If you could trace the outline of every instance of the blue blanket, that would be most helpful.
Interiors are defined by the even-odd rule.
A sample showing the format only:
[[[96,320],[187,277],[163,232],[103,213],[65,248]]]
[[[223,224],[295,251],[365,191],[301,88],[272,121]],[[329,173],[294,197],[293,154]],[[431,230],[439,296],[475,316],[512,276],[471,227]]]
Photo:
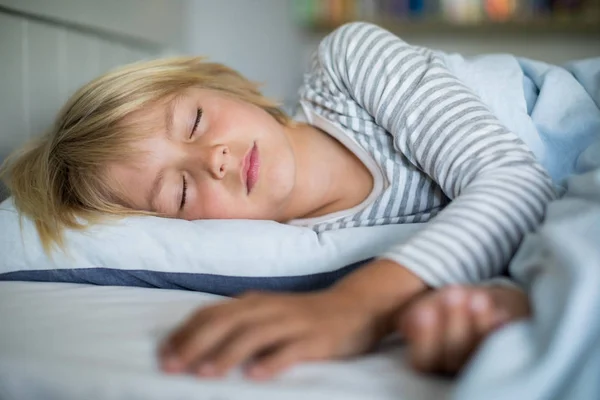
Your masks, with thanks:
[[[588,150],[597,139],[600,132],[600,115],[598,111],[600,100],[600,58],[577,61],[561,67],[527,59],[501,54],[465,58],[458,54],[440,54],[449,68],[468,86],[473,90],[504,124],[523,140],[549,172],[561,194],[565,192],[565,179],[573,174],[583,173],[593,168],[593,152],[598,150]]]
[[[534,311],[533,319],[512,324],[498,331],[487,340],[458,383],[454,399],[600,399],[600,58],[575,62],[559,67],[529,60],[500,56],[508,64],[519,68],[501,72],[514,80],[505,82],[508,92],[518,96],[516,81],[522,80],[522,98],[508,99],[507,103],[521,105],[524,97],[527,113],[509,121],[524,140],[534,145],[532,149],[550,172],[556,184],[566,193],[549,207],[545,221],[538,231],[526,237],[510,266],[511,275],[529,291]],[[489,96],[497,95],[486,81],[491,77],[481,74],[469,82]],[[462,63],[476,63],[480,61],[454,59],[454,67],[459,69]]]
[[[600,58],[572,62],[563,68],[525,59],[518,60],[524,72],[524,93],[527,103],[528,111],[546,150],[542,161],[556,182],[564,187],[564,179],[573,174],[579,174],[588,171],[594,167],[594,155],[598,147],[592,145],[597,141],[600,134],[600,115],[599,111],[600,97]]]

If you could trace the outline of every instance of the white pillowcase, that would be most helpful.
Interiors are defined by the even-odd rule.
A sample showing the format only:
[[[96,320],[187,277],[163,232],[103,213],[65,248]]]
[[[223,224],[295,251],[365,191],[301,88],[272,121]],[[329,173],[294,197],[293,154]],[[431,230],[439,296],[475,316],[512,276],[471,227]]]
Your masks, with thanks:
[[[190,221],[149,217],[130,217],[93,226],[85,231],[66,231],[66,251],[57,250],[48,255],[44,252],[34,225],[30,220],[23,218],[21,227],[18,214],[10,197],[0,205],[0,280],[60,281],[64,282],[188,289],[224,295],[233,295],[251,289],[296,291],[323,288],[358,266],[360,262],[381,254],[393,245],[406,239],[423,225],[412,224],[354,228],[326,232],[318,234],[307,228],[296,227],[269,221],[233,220],[218,220]]]

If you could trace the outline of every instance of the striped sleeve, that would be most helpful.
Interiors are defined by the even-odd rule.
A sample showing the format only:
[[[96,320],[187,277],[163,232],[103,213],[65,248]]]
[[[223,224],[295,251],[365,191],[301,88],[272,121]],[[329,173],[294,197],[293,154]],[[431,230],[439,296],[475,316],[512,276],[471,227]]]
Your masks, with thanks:
[[[482,281],[502,274],[525,233],[534,229],[543,219],[546,206],[555,196],[551,179],[520,139],[501,124],[480,99],[450,72],[436,53],[428,49],[409,45],[388,31],[369,23],[351,23],[340,27],[321,42],[317,55],[318,66],[332,85],[351,98],[369,113],[377,123],[393,136],[395,150],[402,153],[410,162],[436,182],[452,202],[408,242],[396,246],[381,256],[395,261],[414,272],[431,286]]]

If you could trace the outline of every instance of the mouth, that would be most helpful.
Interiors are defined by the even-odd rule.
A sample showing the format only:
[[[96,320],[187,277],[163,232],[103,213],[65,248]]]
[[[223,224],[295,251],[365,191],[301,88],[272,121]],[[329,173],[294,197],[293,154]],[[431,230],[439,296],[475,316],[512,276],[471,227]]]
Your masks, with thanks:
[[[258,149],[255,141],[252,147],[248,151],[245,156],[243,161],[242,174],[242,182],[246,185],[247,194],[250,194],[257,181],[259,177],[260,162]]]

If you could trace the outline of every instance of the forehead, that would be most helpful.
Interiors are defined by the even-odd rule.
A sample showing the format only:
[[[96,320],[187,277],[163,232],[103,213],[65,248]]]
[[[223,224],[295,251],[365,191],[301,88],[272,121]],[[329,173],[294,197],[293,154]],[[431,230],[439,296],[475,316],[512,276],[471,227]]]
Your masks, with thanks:
[[[138,209],[142,203],[143,199],[141,196],[148,184],[158,172],[160,164],[160,150],[161,146],[159,137],[153,137],[151,138],[141,138],[131,143],[131,150],[128,154],[128,156],[121,159],[107,164],[104,168],[104,172],[105,178],[112,195],[128,206]]]
[[[144,105],[139,109],[126,116],[121,122],[122,126],[129,132],[133,134],[138,138],[142,138],[152,136],[148,134],[155,133],[157,129],[165,129],[167,125],[168,119],[172,119],[172,113],[176,104],[181,98],[181,94],[162,98]]]
[[[173,99],[162,100],[149,105],[127,116],[122,122],[125,132],[129,137],[123,145],[128,146],[124,156],[106,164],[103,168],[105,179],[112,196],[125,206],[135,209],[145,208],[143,194],[148,184],[158,172],[161,161],[161,150],[164,146],[167,112]]]
[[[147,104],[138,110],[130,114],[124,118],[123,123],[137,130],[146,128],[151,126],[155,132],[158,128],[165,130],[171,127],[178,107],[186,104],[196,99],[200,98],[213,101],[223,97],[223,94],[214,90],[191,87],[179,91],[173,94],[165,96],[157,100]]]

